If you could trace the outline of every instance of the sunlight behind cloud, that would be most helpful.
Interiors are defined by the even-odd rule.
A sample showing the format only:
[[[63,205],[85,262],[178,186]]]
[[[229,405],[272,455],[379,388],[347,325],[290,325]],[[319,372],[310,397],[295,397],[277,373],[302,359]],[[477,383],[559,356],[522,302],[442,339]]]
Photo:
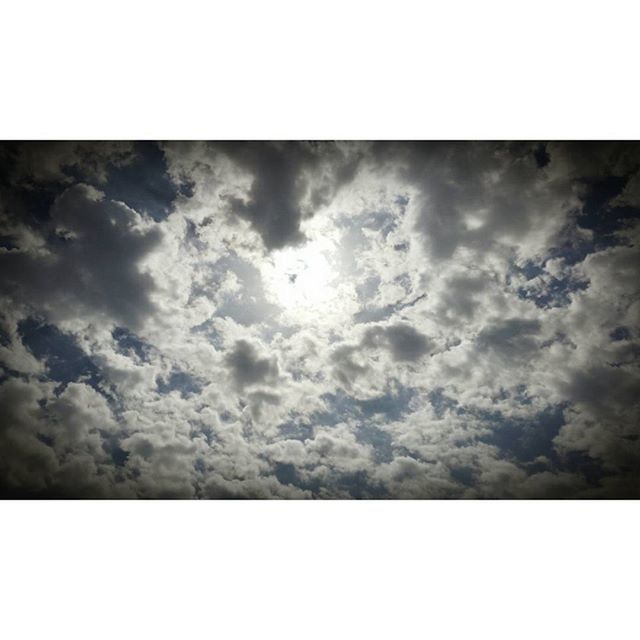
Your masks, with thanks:
[[[629,189],[640,177],[640,146],[636,143],[472,142],[264,143],[133,143],[115,150],[111,143],[0,143],[0,162],[7,176],[0,188],[0,498],[474,499],[639,497],[640,441],[637,437],[640,330],[638,326],[640,210]]]
[[[330,243],[314,240],[300,247],[289,247],[274,253],[273,259],[263,266],[263,277],[267,294],[279,306],[292,313],[302,313],[312,311],[319,311],[334,300],[337,295],[336,279],[339,277],[335,267],[335,260]]]

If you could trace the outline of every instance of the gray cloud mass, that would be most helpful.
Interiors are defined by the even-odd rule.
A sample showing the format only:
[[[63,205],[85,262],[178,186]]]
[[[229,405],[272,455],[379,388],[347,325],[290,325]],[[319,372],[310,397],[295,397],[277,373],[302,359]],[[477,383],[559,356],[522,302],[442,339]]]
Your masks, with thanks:
[[[340,499],[640,498],[640,199],[640,144],[621,142],[8,142],[0,144],[0,494],[3,498]]]

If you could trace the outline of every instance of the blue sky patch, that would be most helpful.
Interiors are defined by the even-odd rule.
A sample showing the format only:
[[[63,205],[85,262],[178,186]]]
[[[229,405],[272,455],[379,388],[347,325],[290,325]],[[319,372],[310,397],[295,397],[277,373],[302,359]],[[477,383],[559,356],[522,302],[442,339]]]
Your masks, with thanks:
[[[24,345],[31,351],[36,358],[46,363],[48,374],[53,380],[65,384],[82,380],[96,388],[102,380],[101,372],[92,360],[77,344],[73,337],[60,331],[56,326],[42,322],[33,318],[28,318],[18,323],[18,332]]]
[[[132,162],[119,166],[110,166],[107,183],[97,187],[103,190],[109,199],[123,202],[136,211],[145,213],[157,221],[163,220],[171,213],[174,201],[179,192],[179,188],[174,184],[167,172],[167,166],[164,153],[155,142],[140,142],[135,145],[136,157]]]

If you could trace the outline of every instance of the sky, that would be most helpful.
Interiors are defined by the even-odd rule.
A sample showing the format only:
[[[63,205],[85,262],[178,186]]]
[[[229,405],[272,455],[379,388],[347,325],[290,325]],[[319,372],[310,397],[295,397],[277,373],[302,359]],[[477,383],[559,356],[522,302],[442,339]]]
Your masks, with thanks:
[[[640,144],[628,142],[109,142],[4,142],[0,146],[0,495],[5,498],[328,499],[531,499],[640,497],[640,281],[639,274]]]

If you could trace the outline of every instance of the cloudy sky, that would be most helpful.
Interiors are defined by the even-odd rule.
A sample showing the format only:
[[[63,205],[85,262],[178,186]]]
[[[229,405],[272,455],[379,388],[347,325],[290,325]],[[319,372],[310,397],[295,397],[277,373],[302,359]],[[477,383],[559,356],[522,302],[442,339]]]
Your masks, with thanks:
[[[0,149],[0,486],[3,497],[76,498],[551,498],[640,497],[639,255],[640,145],[631,143],[186,142],[2,143]]]

